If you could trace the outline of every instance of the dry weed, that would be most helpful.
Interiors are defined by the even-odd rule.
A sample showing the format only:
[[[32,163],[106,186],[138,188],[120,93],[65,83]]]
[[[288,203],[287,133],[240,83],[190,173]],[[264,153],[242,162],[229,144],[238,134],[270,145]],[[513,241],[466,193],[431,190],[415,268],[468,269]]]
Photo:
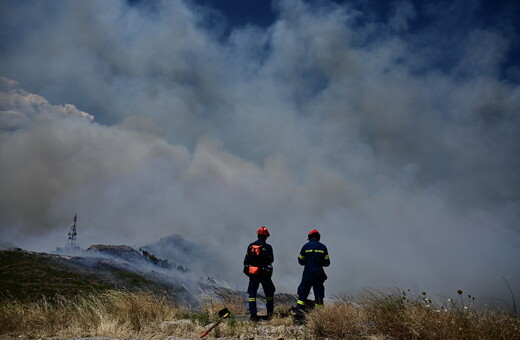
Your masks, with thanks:
[[[183,312],[166,297],[157,296],[147,292],[133,293],[121,291],[108,291],[99,293],[91,293],[68,299],[58,296],[52,299],[43,298],[39,301],[29,303],[16,300],[3,301],[0,307],[0,334],[26,334],[40,337],[87,335],[126,336],[130,334],[153,334],[161,327],[157,326],[162,322],[174,319]]]
[[[286,305],[277,306],[278,312],[272,320],[265,322],[253,323],[239,316],[247,313],[243,299],[239,293],[227,293],[214,300],[207,299],[203,307],[197,310],[187,310],[176,305],[166,296],[160,296],[145,292],[133,293],[122,291],[107,291],[98,293],[91,293],[71,298],[56,297],[52,299],[44,298],[37,302],[21,302],[17,300],[4,300],[0,305],[0,337],[7,339],[23,334],[31,338],[62,338],[96,336],[119,338],[165,338],[173,336],[197,337],[214,322],[218,321],[218,311],[227,306],[233,313],[209,334],[208,338],[225,337],[229,338],[294,339],[426,339],[520,339],[520,317],[497,310],[478,310],[466,305],[453,303],[450,307],[439,308],[422,294],[411,296],[405,292],[398,291],[388,294],[372,291],[355,301],[343,300],[328,304],[323,308],[310,311],[307,316],[307,326],[294,326]]]
[[[358,306],[353,303],[346,301],[329,305],[323,308],[313,310],[307,317],[309,327],[312,335],[319,339],[323,338],[336,339],[361,339],[369,334],[369,328],[367,325],[367,318],[363,310]]]
[[[363,296],[361,300],[369,324],[375,328],[375,333],[400,339],[423,339],[428,340],[455,339],[520,339],[520,318],[507,312],[495,310],[483,310],[475,309],[472,303],[474,299],[469,295],[466,303],[460,295],[460,304],[451,299],[446,299],[450,306],[440,306],[427,297],[425,293],[415,293],[396,290],[388,294],[372,290]],[[462,295],[460,289],[457,294]]]

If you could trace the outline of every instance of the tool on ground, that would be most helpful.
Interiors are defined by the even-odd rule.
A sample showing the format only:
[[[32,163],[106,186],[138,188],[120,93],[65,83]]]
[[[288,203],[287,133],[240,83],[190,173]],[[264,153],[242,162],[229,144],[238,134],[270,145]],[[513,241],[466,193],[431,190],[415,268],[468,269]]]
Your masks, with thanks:
[[[224,308],[218,312],[218,315],[220,319],[214,324],[204,332],[202,333],[200,337],[201,339],[205,336],[214,328],[224,319],[228,317],[230,314],[230,310],[229,312],[228,308]]]

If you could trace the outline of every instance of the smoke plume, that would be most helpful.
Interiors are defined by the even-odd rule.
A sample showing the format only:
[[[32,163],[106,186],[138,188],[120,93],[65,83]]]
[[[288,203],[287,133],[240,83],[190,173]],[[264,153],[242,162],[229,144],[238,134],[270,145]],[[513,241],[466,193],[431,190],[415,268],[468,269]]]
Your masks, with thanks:
[[[269,27],[228,25],[223,14],[187,0],[144,2],[139,5],[122,1],[0,1],[0,92],[0,243],[48,251],[65,242],[70,220],[78,213],[78,242],[83,246],[102,243],[145,245],[175,233],[212,249],[221,260],[213,264],[226,282],[243,290],[247,285],[241,265],[247,244],[254,240],[257,227],[268,226],[275,255],[274,281],[279,292],[295,292],[301,273],[296,258],[309,230],[317,227],[332,257],[326,295],[355,293],[364,287],[398,286],[451,295],[460,288],[482,298],[509,298],[502,277],[506,277],[517,294],[520,290],[519,172],[520,94],[518,67],[507,64],[507,55],[518,39],[507,25],[457,26],[461,6],[428,6],[429,22],[419,29],[414,24],[419,18],[417,5],[409,1],[395,2],[387,19],[380,21],[354,6],[325,1],[278,0],[271,3],[277,17]]]

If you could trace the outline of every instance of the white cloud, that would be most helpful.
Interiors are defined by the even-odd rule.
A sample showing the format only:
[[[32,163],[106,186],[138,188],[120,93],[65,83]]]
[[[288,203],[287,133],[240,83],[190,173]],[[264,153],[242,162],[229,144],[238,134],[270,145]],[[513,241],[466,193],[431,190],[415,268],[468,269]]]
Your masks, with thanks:
[[[91,121],[95,118],[88,113],[78,110],[73,104],[56,105],[52,105],[43,97],[35,94],[29,93],[20,88],[16,81],[0,76],[0,130],[13,130],[25,126],[30,121],[41,115],[57,115],[65,117],[77,117],[86,119]]]

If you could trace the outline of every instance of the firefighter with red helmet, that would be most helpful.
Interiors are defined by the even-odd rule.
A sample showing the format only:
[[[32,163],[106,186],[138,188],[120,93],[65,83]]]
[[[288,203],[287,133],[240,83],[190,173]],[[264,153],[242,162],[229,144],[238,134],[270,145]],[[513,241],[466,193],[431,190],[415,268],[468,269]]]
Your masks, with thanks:
[[[301,249],[298,259],[299,264],[304,266],[302,280],[297,291],[298,297],[296,309],[296,323],[302,323],[304,319],[304,312],[307,306],[307,298],[312,287],[314,294],[316,307],[323,307],[323,301],[325,294],[324,282],[327,278],[324,268],[330,266],[330,261],[328,251],[326,246],[320,242],[321,235],[315,228],[308,233],[308,241]]]
[[[249,302],[250,320],[254,321],[258,321],[256,298],[259,285],[262,285],[266,299],[267,318],[272,316],[274,308],[274,299],[275,287],[271,279],[273,269],[272,264],[274,260],[273,250],[271,245],[267,244],[266,240],[270,235],[268,230],[264,225],[257,230],[258,240],[248,245],[244,261],[244,272],[249,278],[248,292],[249,298]]]

